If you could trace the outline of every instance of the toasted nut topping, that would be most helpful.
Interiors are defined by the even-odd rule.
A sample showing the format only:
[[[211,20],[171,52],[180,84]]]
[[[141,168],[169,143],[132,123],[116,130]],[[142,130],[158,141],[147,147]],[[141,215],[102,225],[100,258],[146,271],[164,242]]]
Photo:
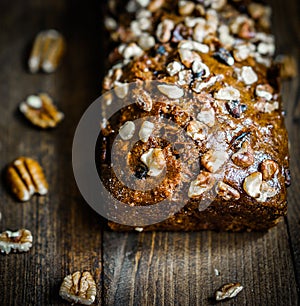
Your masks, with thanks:
[[[25,229],[20,229],[20,230],[13,232],[8,230],[0,234],[0,251],[3,253],[9,254],[12,250],[22,252],[27,252],[32,246],[33,237],[30,231]]]
[[[203,41],[207,34],[206,25],[206,20],[203,18],[199,18],[196,25],[195,26],[193,32],[193,39],[198,42],[203,42]]]
[[[132,42],[127,45],[123,46],[121,44],[121,47],[119,51],[124,58],[124,59],[128,59],[128,60],[133,58],[137,58],[143,55],[144,53],[143,49],[140,48],[136,43]]]
[[[231,156],[233,162],[237,165],[244,168],[248,167],[254,163],[254,160],[253,151],[248,141],[244,141],[240,150],[233,154],[232,157]]]
[[[269,84],[265,84],[263,85],[257,85],[256,88],[255,92],[257,96],[266,99],[268,101],[272,100],[273,96],[273,89]]]
[[[268,200],[266,199],[273,197],[279,192],[279,188],[274,188],[270,186],[267,182],[263,181],[261,185],[260,191],[260,195],[256,200],[259,202],[264,202]]]
[[[33,194],[37,193],[41,195],[47,194],[48,190],[48,184],[46,180],[42,169],[38,162],[30,158],[20,157],[13,162],[8,166],[7,171],[7,181],[12,191],[15,195],[20,201],[28,201]]]
[[[157,38],[160,42],[164,43],[168,42],[171,38],[172,34],[172,30],[174,29],[175,25],[173,21],[169,19],[165,19],[158,25],[156,33]]]
[[[269,180],[273,178],[275,174],[279,171],[279,167],[277,163],[275,161],[268,159],[266,160],[264,160],[261,165],[261,169],[263,180]]]
[[[129,88],[128,89],[129,85],[127,83],[123,83],[116,81],[115,80],[114,85],[115,85],[114,90],[115,93],[118,98],[123,99],[127,96]]]
[[[178,46],[179,49],[185,49],[193,51],[195,51],[203,53],[208,53],[209,51],[209,47],[205,44],[200,43],[195,41],[187,40],[181,40]]]
[[[120,137],[124,140],[128,140],[132,138],[134,134],[135,130],[135,126],[134,122],[130,121],[127,121],[120,127],[119,132]]]
[[[182,64],[188,68],[191,68],[194,61],[198,60],[201,61],[201,58],[199,54],[193,51],[186,49],[179,49],[178,51]]]
[[[195,7],[195,3],[191,1],[186,1],[180,0],[178,3],[178,9],[179,13],[181,16],[185,16],[190,15],[193,11]]]
[[[228,154],[224,151],[210,150],[204,154],[201,159],[201,164],[209,171],[213,173],[217,172],[220,168],[220,167],[224,165],[228,158]]]
[[[240,91],[231,86],[228,86],[224,88],[221,88],[218,92],[214,94],[214,96],[216,99],[225,100],[239,100],[240,96]]]
[[[192,89],[196,92],[199,93],[203,90],[207,88],[209,88],[214,85],[215,85],[216,82],[220,81],[225,77],[222,75],[215,75],[217,76],[212,76],[206,81],[200,82],[196,80]]]
[[[41,128],[51,128],[56,127],[59,122],[64,118],[64,114],[62,112],[58,111],[53,102],[52,98],[48,94],[44,93],[41,93],[37,95],[31,95],[27,97],[26,101],[21,103],[19,107],[20,110],[31,123]]]
[[[259,101],[258,102],[254,104],[255,109],[263,113],[270,113],[278,109],[279,109],[279,105],[278,101],[271,102]]]
[[[174,61],[168,64],[166,69],[170,76],[172,76],[176,75],[180,70],[181,72],[182,67],[181,63],[177,62],[178,61]]]
[[[65,43],[64,39],[60,33],[54,30],[47,30],[39,33],[35,39],[28,63],[30,72],[35,73],[40,69],[47,73],[54,72],[58,66],[64,53],[65,49]]]
[[[162,149],[155,148],[151,148],[145,153],[141,156],[141,161],[147,166],[149,170],[147,174],[150,176],[157,176],[161,174],[166,166],[166,162]]]
[[[220,301],[225,299],[229,299],[234,297],[238,295],[237,294],[243,290],[243,285],[242,287],[240,283],[230,283],[226,284],[221,287],[216,291],[215,296],[216,301]]]
[[[243,185],[243,188],[245,191],[250,197],[257,198],[260,196],[260,191],[262,183],[262,174],[259,172],[254,172],[245,178]]]
[[[139,134],[140,140],[144,142],[147,142],[152,133],[154,129],[154,125],[153,123],[148,121],[144,121],[140,129]]]
[[[208,129],[206,125],[196,120],[192,120],[194,121],[190,121],[187,127],[187,134],[194,140],[198,140],[202,141],[206,139],[208,131]]]
[[[151,1],[148,7],[148,10],[151,12],[156,12],[165,2],[165,0],[155,0]]]
[[[213,108],[209,105],[205,105],[201,110],[201,111],[197,116],[197,120],[198,120],[203,123],[210,127],[214,126],[215,120],[215,112]]]
[[[204,171],[200,171],[199,175],[197,176],[196,180],[192,181],[189,188],[188,195],[191,198],[196,198],[201,195],[205,192],[211,190],[215,182],[215,179],[211,173]]]
[[[77,303],[85,305],[90,305],[95,302],[96,294],[96,285],[91,273],[86,271],[82,273],[78,271],[65,277],[62,284],[60,288],[59,295],[64,299],[68,301],[73,303]]]
[[[133,91],[133,97],[135,100],[137,105],[143,110],[148,112],[151,111],[153,103],[150,94],[142,88],[135,88]]]
[[[240,197],[240,193],[235,189],[229,185],[221,181],[219,181],[217,186],[216,189],[217,194],[221,197],[226,201],[233,200],[238,200]]]
[[[242,80],[246,85],[250,85],[258,81],[258,79],[257,75],[253,69],[249,66],[243,66],[241,70],[241,76]]]
[[[146,33],[142,33],[139,37],[138,43],[140,47],[144,50],[148,50],[155,46],[155,38]]]
[[[184,93],[183,89],[179,88],[179,87],[174,85],[170,85],[162,84],[163,85],[158,85],[157,87],[160,92],[165,95],[169,98],[172,99],[177,99],[183,97]]]

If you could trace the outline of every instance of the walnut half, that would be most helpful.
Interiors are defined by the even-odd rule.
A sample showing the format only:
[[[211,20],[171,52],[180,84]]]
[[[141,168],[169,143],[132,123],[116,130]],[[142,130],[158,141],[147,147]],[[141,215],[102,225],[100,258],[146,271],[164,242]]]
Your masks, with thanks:
[[[89,271],[82,272],[82,273],[78,271],[74,273],[69,275],[64,278],[63,282],[60,288],[59,295],[64,299],[68,301],[73,303],[77,303],[85,305],[91,305],[95,301],[96,295],[96,284],[92,276]]]
[[[27,252],[32,246],[33,237],[30,231],[25,229],[21,229],[14,232],[7,230],[4,232],[0,234],[0,251],[4,253],[8,254],[13,250],[21,252]]]

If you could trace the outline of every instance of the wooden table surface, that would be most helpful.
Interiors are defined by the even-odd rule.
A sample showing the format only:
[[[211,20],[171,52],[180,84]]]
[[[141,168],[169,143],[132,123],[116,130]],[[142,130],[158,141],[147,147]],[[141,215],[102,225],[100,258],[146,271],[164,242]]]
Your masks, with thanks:
[[[238,234],[209,232],[177,233],[164,232],[150,233],[114,233],[105,228],[103,220],[85,203],[76,186],[72,172],[71,155],[71,146],[76,125],[87,106],[100,95],[105,55],[101,33],[101,1],[62,0],[58,1],[44,0],[0,0],[0,101],[1,109],[0,132],[0,169],[13,159],[21,155],[37,158],[44,167],[50,186],[50,193],[45,197],[36,197],[24,204],[16,202],[9,193],[2,180],[0,186],[0,209],[2,216],[0,231],[25,227],[32,231],[34,238],[33,248],[26,254],[0,255],[0,305],[69,305],[58,296],[59,287],[64,276],[77,270],[90,270],[97,281],[97,304],[108,305],[211,305],[213,292],[223,283],[239,281],[245,289],[234,299],[219,305],[297,305],[299,301],[300,267],[300,162],[300,115],[299,78],[284,83],[283,90],[291,148],[291,168],[293,183],[289,191],[289,201],[288,216],[276,227],[266,233],[242,233]],[[67,40],[68,50],[62,66],[56,73],[49,75],[29,75],[26,70],[26,62],[30,46],[37,31],[48,28],[55,28],[63,32]],[[17,111],[18,105],[28,94],[45,91],[52,95],[66,115],[64,122],[57,129],[50,131],[40,131],[29,125]],[[274,13],[273,28],[277,38],[277,53],[291,53],[299,59],[300,34],[299,27],[299,0],[273,0],[272,4]],[[214,269],[219,270],[220,276],[215,276]]]

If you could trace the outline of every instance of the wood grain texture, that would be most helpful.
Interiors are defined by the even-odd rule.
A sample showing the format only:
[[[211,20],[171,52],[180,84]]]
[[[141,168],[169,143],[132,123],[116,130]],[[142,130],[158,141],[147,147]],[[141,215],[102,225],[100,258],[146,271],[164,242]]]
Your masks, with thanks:
[[[103,72],[104,54],[101,42],[101,8],[98,0],[86,2],[78,0],[57,1],[45,0],[14,1],[2,0],[0,6],[0,62],[1,66],[0,83],[1,110],[0,131],[0,168],[4,169],[5,165],[19,155],[27,155],[38,159],[44,168],[51,188],[48,197],[35,197],[28,203],[16,203],[2,181],[0,185],[0,209],[2,216],[0,231],[25,227],[31,230],[34,236],[34,246],[27,254],[0,255],[0,305],[68,305],[57,294],[64,275],[79,270],[90,270],[96,279],[98,288],[96,305],[211,305],[214,291],[225,282],[240,281],[245,288],[235,299],[218,305],[297,305],[299,301],[300,257],[299,219],[300,213],[299,193],[300,189],[299,136],[300,113],[299,78],[284,83],[283,92],[287,117],[286,121],[291,141],[291,165],[293,184],[289,192],[289,216],[275,228],[266,233],[246,233],[238,234],[207,232],[191,233],[116,233],[105,230],[102,221],[83,200],[77,188],[72,174],[71,155],[72,138],[78,121],[85,109],[100,93],[100,78]],[[26,72],[25,63],[30,45],[37,31],[54,27],[61,31],[67,39],[68,51],[61,68],[53,75],[31,75]],[[49,92],[66,115],[64,122],[54,131],[39,131],[28,124],[17,112],[17,106],[27,95],[39,91]],[[299,3],[295,0],[289,0],[289,4],[277,0],[272,2],[274,14],[274,29],[277,39],[279,53],[290,53],[299,58]],[[220,272],[219,276],[215,275],[214,268]]]

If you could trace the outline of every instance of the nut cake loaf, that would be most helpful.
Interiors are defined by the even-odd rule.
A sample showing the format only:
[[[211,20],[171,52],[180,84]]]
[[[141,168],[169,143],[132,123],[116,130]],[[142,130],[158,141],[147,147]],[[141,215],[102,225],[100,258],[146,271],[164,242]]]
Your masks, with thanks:
[[[149,205],[174,195],[174,190],[183,186],[181,193],[186,193],[189,199],[179,211],[159,223],[137,227],[124,225],[109,221],[109,226],[114,230],[201,230],[205,229],[239,231],[246,230],[265,230],[275,225],[287,211],[287,188],[290,183],[289,169],[288,138],[284,123],[277,68],[272,61],[275,50],[274,36],[270,33],[270,22],[271,8],[262,4],[246,1],[209,0],[187,1],[161,0],[132,0],[126,1],[109,1],[109,16],[105,20],[105,25],[111,36],[113,46],[109,58],[111,67],[103,81],[103,93],[114,89],[117,96],[124,98],[128,95],[136,104],[125,107],[102,127],[101,138],[101,151],[98,152],[102,178],[113,195],[130,206]],[[140,140],[133,147],[127,157],[128,167],[140,181],[141,186],[157,180],[161,183],[148,192],[140,190],[132,191],[121,183],[113,171],[111,163],[111,146],[117,135],[122,137],[117,141],[118,151],[113,154],[123,158],[133,133],[139,133]],[[168,141],[155,136],[153,130],[159,128],[161,118],[166,118],[182,129],[195,145],[193,151],[185,148],[181,153],[184,163],[180,162],[176,151]],[[135,131],[135,118],[158,117],[156,125],[145,120],[139,131]],[[210,132],[220,143],[221,149],[212,145]],[[186,169],[189,162],[198,162],[198,168]],[[126,84],[135,82],[136,86],[129,93]],[[150,96],[155,86],[161,96]],[[180,196],[173,201],[182,201]]]

